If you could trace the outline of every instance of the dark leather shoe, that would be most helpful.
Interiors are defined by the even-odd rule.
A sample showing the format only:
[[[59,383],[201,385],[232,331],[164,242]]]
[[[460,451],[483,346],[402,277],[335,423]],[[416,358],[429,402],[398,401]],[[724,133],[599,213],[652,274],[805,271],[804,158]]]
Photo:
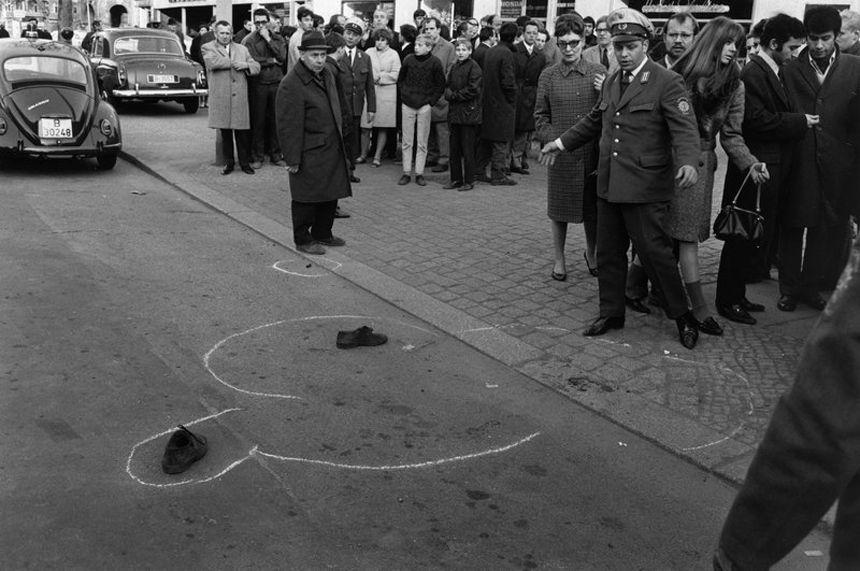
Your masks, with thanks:
[[[207,451],[207,443],[205,438],[193,433],[180,424],[177,431],[172,434],[167,444],[162,460],[162,470],[168,474],[176,474],[184,472],[195,462],[204,457]]]
[[[755,303],[750,301],[745,297],[741,299],[739,304],[742,308],[748,312],[761,312],[765,311],[765,306],[761,304]]]
[[[693,349],[697,343],[699,334],[695,318],[689,313],[675,320],[679,335],[679,339],[682,345],[688,349]]]
[[[354,175],[351,175],[349,180],[350,180],[351,183],[361,183],[360,178]]]
[[[416,175],[415,180],[416,184],[420,186],[426,186],[426,181],[423,175]]]
[[[734,304],[730,305],[718,305],[717,308],[718,314],[727,319],[734,322],[750,325],[754,325],[757,323],[756,319],[751,316],[742,304]]]
[[[584,336],[600,336],[612,329],[623,329],[625,322],[625,318],[622,316],[613,316],[609,317],[598,317],[583,333]]]
[[[221,173],[223,175],[227,175],[231,174],[234,170],[235,166],[234,164],[230,164],[228,163],[224,168]]]
[[[625,297],[625,302],[627,307],[636,312],[644,314],[650,314],[652,313],[651,309],[640,300],[628,297]]]
[[[388,340],[387,336],[383,334],[374,333],[372,328],[367,326],[363,326],[353,331],[339,331],[337,335],[336,347],[343,349],[347,349],[362,346],[378,346],[386,343]]]
[[[316,242],[325,246],[334,247],[338,247],[346,245],[346,241],[339,237],[332,235],[331,237],[324,239],[315,239]]]
[[[411,176],[407,174],[403,174],[400,178],[397,183],[399,185],[405,185],[411,182]]]
[[[529,175],[530,173],[529,168],[513,167],[510,170],[511,173],[515,173],[523,175]]]
[[[777,304],[777,308],[782,311],[788,312],[792,312],[796,310],[797,306],[797,299],[792,296],[782,295],[779,300]]]
[[[819,310],[823,310],[826,306],[827,302],[817,293],[813,293],[815,292],[803,296],[802,300],[805,304],[814,309]]]
[[[697,321],[697,327],[700,332],[710,335],[718,336],[722,336],[724,331],[722,327],[712,318],[714,317],[709,316],[705,320],[701,321]]]
[[[241,169],[245,174],[251,175],[255,174],[255,172],[254,168],[249,165],[243,165],[242,164]]]

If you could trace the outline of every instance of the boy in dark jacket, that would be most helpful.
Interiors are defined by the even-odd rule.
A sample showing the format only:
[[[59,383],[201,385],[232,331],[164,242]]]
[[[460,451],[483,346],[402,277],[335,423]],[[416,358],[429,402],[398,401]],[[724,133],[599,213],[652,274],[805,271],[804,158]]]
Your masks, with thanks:
[[[413,139],[417,148],[415,159],[416,183],[421,186],[427,186],[423,174],[426,160],[428,140],[431,122],[431,108],[444,93],[446,82],[445,74],[440,60],[431,54],[432,43],[428,38],[421,36],[415,40],[415,53],[406,57],[401,67],[397,83],[402,102],[402,138],[403,174],[398,182],[399,186],[407,184],[411,181]]]
[[[466,191],[473,189],[475,172],[475,147],[477,126],[481,123],[482,110],[481,105],[482,73],[480,66],[471,58],[472,46],[470,40],[462,39],[455,42],[455,51],[457,60],[449,75],[445,92],[445,97],[450,103],[448,115],[450,148],[450,166],[451,180],[442,188]]]

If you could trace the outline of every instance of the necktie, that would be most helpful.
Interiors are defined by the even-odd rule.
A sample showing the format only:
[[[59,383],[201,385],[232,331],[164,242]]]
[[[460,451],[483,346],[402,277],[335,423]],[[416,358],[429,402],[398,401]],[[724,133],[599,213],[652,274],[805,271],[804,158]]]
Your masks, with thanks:
[[[608,56],[606,48],[601,48],[601,64],[608,70],[609,66],[609,63]]]
[[[632,73],[624,71],[622,75],[621,82],[621,93],[623,94],[624,92],[630,84],[632,80]]]
[[[350,65],[351,67],[354,66],[354,60],[355,52],[355,48],[351,48],[350,51]]]

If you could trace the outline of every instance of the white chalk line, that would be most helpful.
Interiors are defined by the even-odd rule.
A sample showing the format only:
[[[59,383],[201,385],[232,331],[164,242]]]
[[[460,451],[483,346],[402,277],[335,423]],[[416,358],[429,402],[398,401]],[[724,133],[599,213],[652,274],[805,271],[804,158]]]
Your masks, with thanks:
[[[517,441],[504,446],[479,452],[435,460],[414,463],[376,466],[372,465],[347,464],[321,460],[282,456],[264,452],[254,448],[250,453],[282,461],[296,462],[350,470],[369,471],[389,471],[426,468],[451,463],[459,462],[502,453],[528,442],[538,436],[541,432],[535,432]]]
[[[250,455],[234,462],[220,472],[214,475],[201,480],[185,480],[164,484],[160,484],[143,480],[134,474],[131,467],[134,455],[139,447],[154,440],[173,433],[177,427],[173,427],[147,438],[134,445],[127,459],[126,471],[131,478],[140,484],[152,487],[164,488],[178,486],[193,483],[202,483],[214,480],[222,476],[249,458]],[[187,422],[183,423],[184,426],[192,426],[202,422],[216,418],[227,413],[242,410],[241,408],[231,408],[226,410]]]
[[[235,468],[256,455],[280,461],[317,465],[333,468],[360,471],[392,471],[425,468],[474,459],[504,453],[530,441],[542,433],[536,432],[507,445],[489,449],[484,451],[440,459],[414,463],[390,465],[369,465],[338,463],[316,459],[284,456],[261,451],[257,445],[251,448],[247,455],[231,463],[225,468],[214,475],[199,479],[187,479],[176,482],[166,483],[149,482],[135,475],[131,467],[134,456],[138,448],[156,439],[172,434],[177,429],[174,427],[151,436],[139,442],[133,447],[127,460],[126,471],[133,480],[142,485],[159,488],[166,488],[192,484],[206,483],[220,478]],[[184,426],[192,426],[215,418],[227,413],[242,410],[238,408],[232,408],[185,423]]]
[[[342,264],[324,257],[320,259],[326,260],[335,265],[331,268],[325,268],[325,266],[320,266],[329,271],[326,273],[305,273],[293,271],[280,267],[280,264],[284,263],[284,260],[280,260],[274,263],[271,267],[276,270],[282,273],[298,277],[315,278],[324,277],[330,275],[334,271],[340,268]]]

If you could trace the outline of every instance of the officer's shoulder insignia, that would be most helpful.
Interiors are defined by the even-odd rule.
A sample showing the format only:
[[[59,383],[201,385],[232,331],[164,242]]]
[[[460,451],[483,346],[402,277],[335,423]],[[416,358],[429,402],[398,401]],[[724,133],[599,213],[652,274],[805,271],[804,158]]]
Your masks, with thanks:
[[[650,77],[650,71],[643,71],[641,79],[641,83],[644,84],[648,82]]]
[[[689,114],[691,110],[690,102],[684,96],[677,101],[677,106],[680,112],[685,115]]]

